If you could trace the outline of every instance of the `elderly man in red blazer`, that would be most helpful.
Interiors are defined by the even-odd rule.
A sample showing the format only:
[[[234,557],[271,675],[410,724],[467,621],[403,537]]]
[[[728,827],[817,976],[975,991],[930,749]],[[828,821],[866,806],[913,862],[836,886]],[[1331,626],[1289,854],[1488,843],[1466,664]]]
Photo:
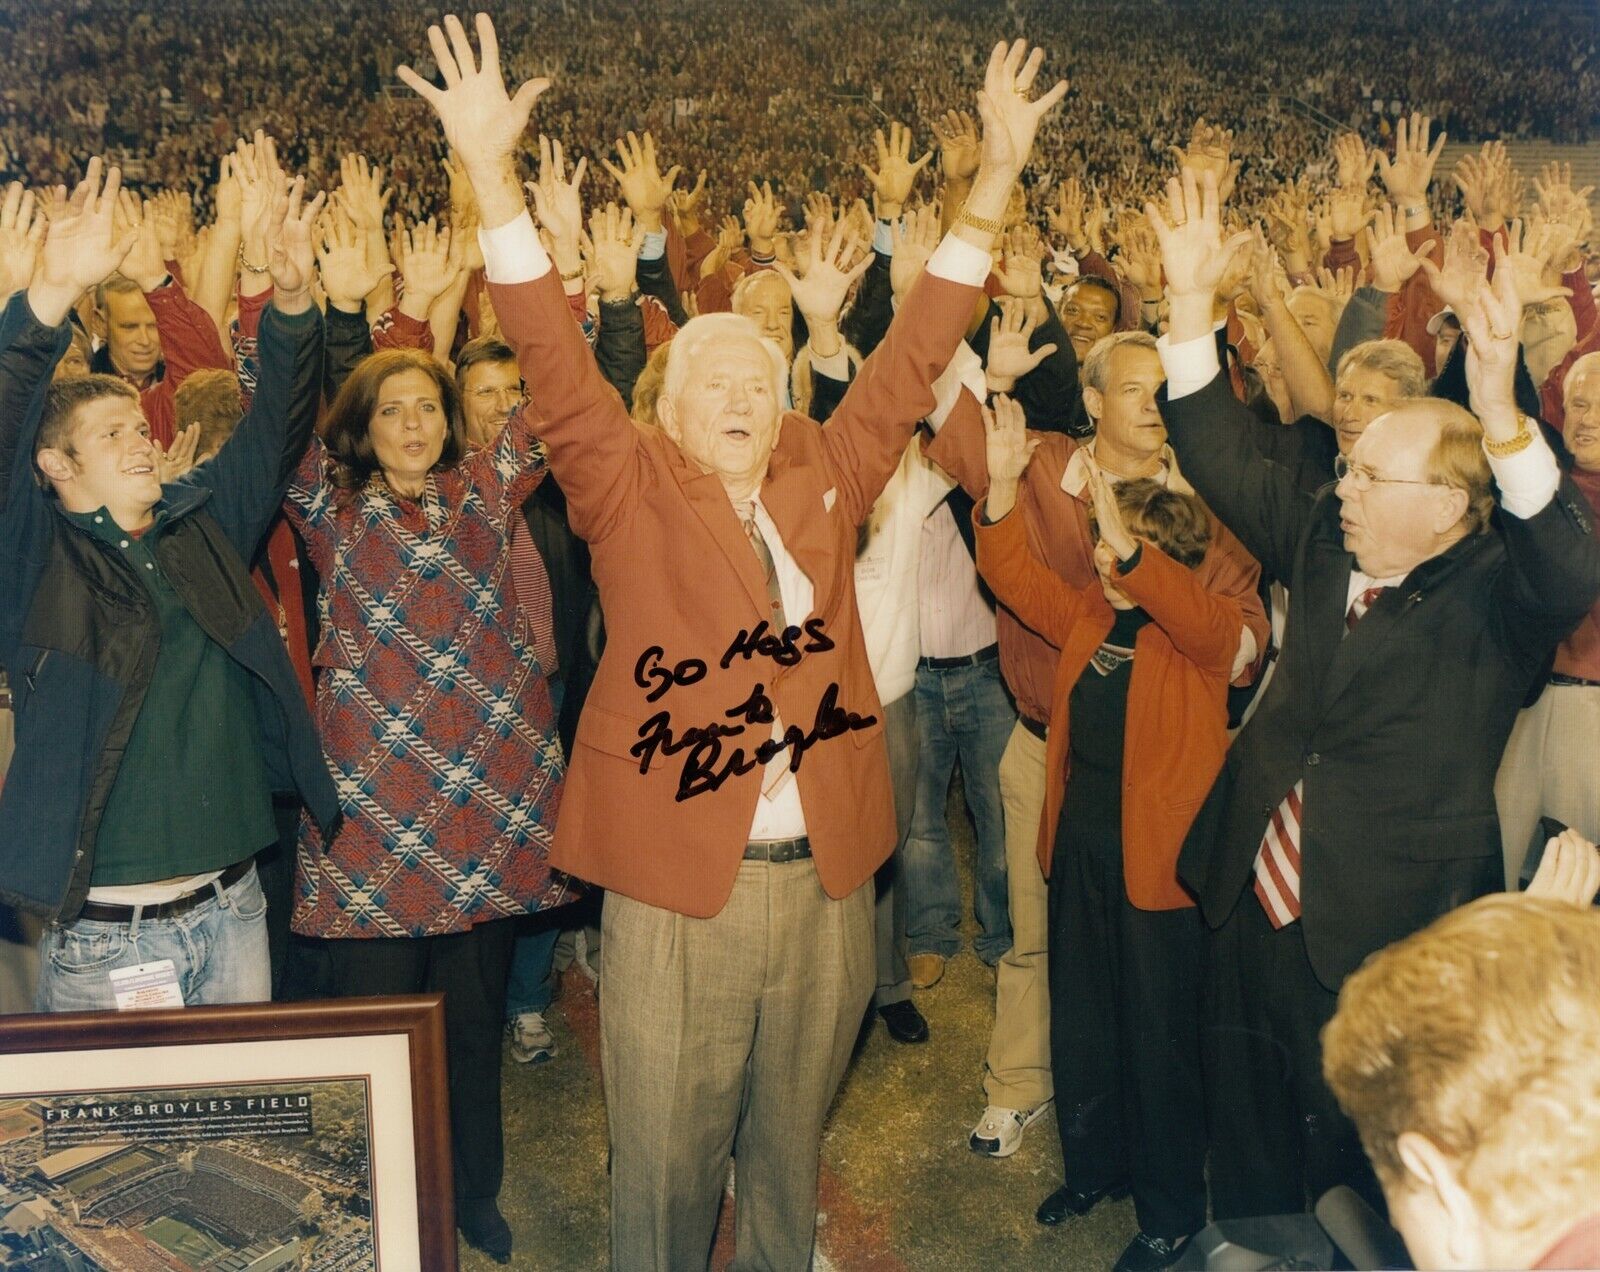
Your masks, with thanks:
[[[671,1270],[706,1266],[731,1152],[736,1159],[738,1267],[804,1270],[812,1261],[820,1132],[874,984],[872,879],[896,837],[881,716],[856,611],[853,571],[857,533],[922,418],[937,406],[932,386],[958,346],[990,266],[989,252],[1041,116],[1065,93],[1064,83],[1030,101],[1040,52],[997,45],[978,102],[985,123],[981,166],[963,213],[826,428],[781,406],[784,357],[748,320],[724,314],[695,319],[674,337],[655,429],[640,430],[596,369],[524,206],[512,159],[542,80],[506,95],[490,21],[480,14],[481,70],[456,19],[428,33],[445,88],[402,74],[434,107],[477,192],[491,299],[520,363],[574,529],[590,543],[609,639],[576,736],[552,863],[606,888],[602,1048],[612,1148],[612,1267]],[[800,308],[832,317],[850,277],[837,241],[793,287]]]

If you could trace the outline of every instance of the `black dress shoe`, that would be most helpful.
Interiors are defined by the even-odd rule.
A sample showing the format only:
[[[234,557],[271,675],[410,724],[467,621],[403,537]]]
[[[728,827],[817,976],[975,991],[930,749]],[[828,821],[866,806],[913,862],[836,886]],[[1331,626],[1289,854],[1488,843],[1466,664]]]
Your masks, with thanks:
[[[513,1245],[512,1233],[493,1198],[467,1198],[457,1200],[457,1227],[466,1242],[502,1265],[510,1264]]]
[[[1161,1272],[1180,1258],[1188,1244],[1189,1237],[1171,1238],[1156,1237],[1140,1231],[1125,1249],[1114,1266],[1113,1272]]]
[[[1100,1189],[1084,1192],[1064,1186],[1056,1190],[1041,1203],[1036,1211],[1036,1220],[1041,1224],[1053,1226],[1068,1218],[1086,1214],[1103,1199],[1118,1200],[1127,1196],[1130,1190],[1127,1181],[1119,1181]]]
[[[919,1044],[927,1041],[930,1035],[926,1020],[911,1000],[907,999],[880,1007],[879,1012],[891,1037],[903,1044]]]

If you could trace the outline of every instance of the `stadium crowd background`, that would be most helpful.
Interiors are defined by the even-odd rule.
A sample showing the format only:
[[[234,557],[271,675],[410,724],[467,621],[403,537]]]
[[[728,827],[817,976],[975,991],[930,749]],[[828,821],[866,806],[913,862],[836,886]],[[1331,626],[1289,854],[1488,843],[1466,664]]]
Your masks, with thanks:
[[[876,126],[903,119],[929,144],[926,122],[966,98],[996,24],[1048,39],[1072,97],[1041,133],[1028,181],[1040,193],[1068,174],[1090,177],[1109,203],[1140,205],[1198,115],[1232,130],[1241,167],[1235,205],[1249,212],[1287,180],[1325,175],[1327,129],[1273,99],[1291,96],[1377,144],[1404,110],[1425,112],[1456,141],[1536,136],[1578,142],[1592,134],[1600,91],[1600,55],[1592,6],[1581,3],[1439,3],[1434,0],[1343,0],[1284,8],[1257,0],[1196,0],[1158,5],[1126,0],[1065,5],[1056,0],[832,0],[801,6],[752,5],[738,0],[669,0],[643,7],[626,0],[536,0],[520,4],[488,3],[514,76],[550,75],[554,87],[541,104],[540,127],[575,153],[598,155],[629,130],[652,129],[689,175],[706,168],[712,191],[734,197],[751,177],[768,179],[791,199],[820,188],[852,198],[867,192],[858,164]],[[12,73],[0,91],[0,170],[32,184],[74,180],[94,153],[121,162],[131,187],[188,189],[202,205],[215,179],[218,154],[260,126],[286,140],[285,160],[319,189],[336,183],[339,155],[358,150],[387,165],[401,212],[415,220],[447,206],[442,141],[420,100],[397,86],[392,68],[417,53],[412,35],[433,13],[426,0],[265,5],[241,0],[180,0],[156,10],[135,0],[19,0],[0,12]]]

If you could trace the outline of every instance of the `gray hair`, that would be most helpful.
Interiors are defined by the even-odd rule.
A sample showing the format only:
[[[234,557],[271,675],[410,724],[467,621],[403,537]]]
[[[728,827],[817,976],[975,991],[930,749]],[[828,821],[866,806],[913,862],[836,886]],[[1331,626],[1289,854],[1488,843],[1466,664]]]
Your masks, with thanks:
[[[784,401],[788,375],[788,363],[781,349],[772,341],[762,336],[752,319],[731,313],[720,312],[691,318],[672,338],[664,376],[661,396],[673,400],[681,396],[687,380],[690,366],[705,346],[737,338],[748,339],[758,344],[771,362],[773,376],[772,385],[776,401]]]
[[[1100,339],[1093,344],[1085,356],[1082,369],[1083,385],[1103,393],[1108,385],[1110,359],[1115,350],[1122,347],[1144,348],[1156,353],[1158,346],[1155,337],[1144,331],[1115,332]]]
[[[1574,381],[1581,376],[1592,373],[1600,373],[1600,349],[1585,354],[1574,361],[1563,378],[1562,385],[1563,398],[1569,392]]]

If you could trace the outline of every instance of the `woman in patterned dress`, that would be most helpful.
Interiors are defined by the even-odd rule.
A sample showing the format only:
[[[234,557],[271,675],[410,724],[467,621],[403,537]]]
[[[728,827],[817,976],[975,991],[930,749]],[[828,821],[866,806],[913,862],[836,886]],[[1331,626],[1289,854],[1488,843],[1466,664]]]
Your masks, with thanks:
[[[501,1023],[514,917],[567,901],[573,885],[546,865],[565,770],[548,690],[513,588],[509,563],[510,523],[547,469],[521,411],[508,423],[495,447],[468,453],[457,388],[433,358],[407,349],[368,356],[350,375],[290,487],[287,504],[320,578],[317,715],[327,759],[341,799],[343,823],[329,841],[305,820],[299,843],[294,931],[327,940],[335,995],[445,992],[458,1221],[468,1241],[507,1261],[511,1236],[495,1204],[503,1167],[500,1108]]]

